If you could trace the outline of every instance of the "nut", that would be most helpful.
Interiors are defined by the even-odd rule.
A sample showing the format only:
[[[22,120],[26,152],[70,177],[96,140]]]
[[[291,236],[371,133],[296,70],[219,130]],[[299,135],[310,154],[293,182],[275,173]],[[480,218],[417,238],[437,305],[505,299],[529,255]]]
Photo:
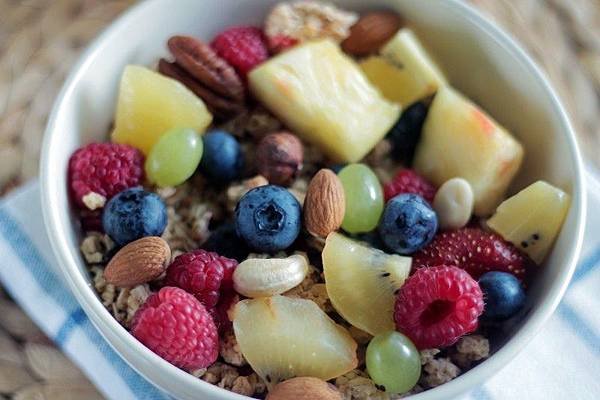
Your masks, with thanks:
[[[312,235],[325,237],[330,233],[336,231],[341,226],[345,212],[345,193],[341,182],[335,173],[328,169],[321,169],[313,178],[309,184],[304,204],[304,223],[306,228]]]
[[[304,280],[308,272],[308,263],[306,257],[299,255],[294,255],[286,258],[254,259],[248,259],[239,264],[236,269],[233,276],[234,288],[237,292],[247,297],[255,298],[258,297],[267,297],[283,293],[297,286]]]
[[[130,243],[118,251],[108,264],[104,272],[104,276],[107,282],[116,286],[123,287],[127,287],[134,286],[151,281],[157,278],[164,272],[171,257],[171,252],[167,243],[161,237],[145,237]]]
[[[300,140],[294,135],[288,132],[279,132],[265,136],[260,142],[256,151],[256,159],[258,172],[266,178],[271,183],[276,185],[289,186],[297,177],[303,165],[303,146]]]
[[[265,400],[342,400],[342,396],[334,386],[320,379],[311,377],[298,377],[280,383],[272,389]]]
[[[433,207],[437,215],[440,228],[445,229],[458,229],[464,227],[470,219],[473,211],[474,201],[474,195],[470,185],[464,178],[452,178],[444,183],[438,190],[433,201]]]
[[[357,56],[365,56],[376,52],[401,28],[401,19],[397,14],[390,12],[374,12],[362,16],[350,29],[350,35],[342,43],[343,50],[348,53]]]

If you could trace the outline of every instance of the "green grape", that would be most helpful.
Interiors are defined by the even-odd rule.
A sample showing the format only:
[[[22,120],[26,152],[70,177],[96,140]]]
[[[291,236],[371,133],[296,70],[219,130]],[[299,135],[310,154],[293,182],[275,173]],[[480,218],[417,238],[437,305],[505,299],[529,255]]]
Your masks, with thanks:
[[[344,188],[346,203],[346,209],[342,225],[342,228],[349,233],[360,233],[369,232],[376,228],[384,208],[384,199],[382,189],[378,179],[371,169],[362,164],[350,164],[342,169],[338,175]]]
[[[405,336],[395,331],[388,331],[374,337],[368,345],[366,355],[366,363],[368,372],[372,380],[377,384],[385,387],[386,391],[392,393],[404,393],[412,389],[419,379],[421,372],[421,365],[420,354],[412,342]]]
[[[151,182],[161,187],[171,186],[175,186],[185,182],[195,171],[201,160],[203,152],[203,143],[201,137],[195,130],[186,128],[178,128],[170,131],[161,136],[157,143],[153,146],[145,162],[145,171],[148,178]]]

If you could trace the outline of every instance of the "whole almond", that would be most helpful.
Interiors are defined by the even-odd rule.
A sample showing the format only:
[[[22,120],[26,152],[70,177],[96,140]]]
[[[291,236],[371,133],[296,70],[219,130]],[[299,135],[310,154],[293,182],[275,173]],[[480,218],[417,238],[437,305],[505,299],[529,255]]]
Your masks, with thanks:
[[[363,15],[350,29],[350,35],[342,43],[342,48],[348,53],[357,56],[365,56],[376,52],[401,28],[401,20],[399,16],[392,12],[374,12]]]
[[[129,287],[148,282],[157,278],[164,272],[171,257],[171,252],[167,243],[161,237],[144,237],[128,244],[117,252],[105,268],[104,275],[108,283],[120,287]]]
[[[265,400],[343,400],[340,392],[332,385],[320,379],[311,377],[298,377],[280,383],[272,389]]]
[[[312,234],[316,236],[325,237],[330,233],[337,230],[341,226],[344,216],[346,207],[344,190],[341,182],[335,173],[328,169],[321,169],[313,178],[308,187],[304,204],[304,221],[306,229]]]

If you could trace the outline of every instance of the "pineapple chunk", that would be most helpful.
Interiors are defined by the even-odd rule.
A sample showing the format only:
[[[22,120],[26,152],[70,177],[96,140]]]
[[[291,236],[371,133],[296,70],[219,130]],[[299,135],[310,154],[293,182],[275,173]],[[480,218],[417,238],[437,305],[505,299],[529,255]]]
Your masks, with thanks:
[[[147,155],[153,146],[164,133],[175,128],[192,128],[202,134],[212,121],[212,117],[202,100],[195,95],[180,83],[141,66],[128,65],[125,69],[121,79],[120,90],[116,114],[115,128],[112,134],[113,142],[128,144],[140,149]]]
[[[475,198],[474,213],[479,216],[485,216],[491,214],[502,199],[507,188],[521,165],[524,151],[520,143],[495,121],[469,100],[450,87],[442,87],[435,97],[423,127],[422,137],[416,151],[414,166],[416,170],[438,186],[455,177],[465,178],[471,185]]]
[[[506,240],[512,243],[530,256],[530,258],[538,264],[542,263],[560,230],[569,209],[570,201],[570,196],[561,190],[543,181],[537,181],[505,201],[498,207],[494,216],[487,222],[488,226],[499,234]]]
[[[426,51],[414,33],[406,28],[399,31],[380,51],[380,56],[372,56],[361,63],[361,67],[370,80],[388,100],[407,106],[432,95],[442,86],[448,85],[444,75]]]
[[[260,65],[249,74],[250,91],[288,126],[304,139],[317,146],[335,162],[356,162],[363,158],[385,135],[397,120],[400,113],[400,107],[385,100],[369,82],[359,68],[351,59],[344,55],[337,44],[328,40],[321,40],[298,46]]]

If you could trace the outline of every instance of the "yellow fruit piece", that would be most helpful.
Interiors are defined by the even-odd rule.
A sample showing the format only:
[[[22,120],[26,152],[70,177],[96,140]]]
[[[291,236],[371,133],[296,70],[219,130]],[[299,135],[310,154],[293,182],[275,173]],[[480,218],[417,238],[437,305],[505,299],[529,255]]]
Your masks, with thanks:
[[[390,255],[337,233],[333,233],[328,236],[322,255],[325,279],[328,295],[332,304],[344,319],[354,326],[373,335],[396,329],[393,318],[396,293],[410,273],[412,258],[395,255]]]
[[[371,57],[359,64],[368,78],[381,92],[389,100],[406,106],[435,94],[439,87],[447,85],[447,80],[444,75],[420,42],[412,30],[406,28],[399,31],[380,51],[380,55]]]
[[[317,146],[335,162],[355,162],[363,158],[385,135],[397,120],[400,113],[400,107],[385,100],[366,78],[356,63],[344,54],[336,43],[329,40],[321,40],[300,45],[273,58],[254,69],[249,76],[249,83],[252,93],[288,126],[305,140]]]
[[[356,352],[357,344],[346,330],[328,317],[313,301],[278,296],[244,300],[238,303],[235,308],[233,322],[234,332],[242,353],[255,372],[264,379],[270,388],[282,380],[294,377],[312,377],[328,380],[339,376],[355,368],[358,362]]]
[[[451,178],[460,177],[468,181],[472,187],[475,201],[474,212],[477,216],[489,216],[501,201],[507,188],[520,167],[524,152],[523,147],[512,135],[472,102],[450,87],[443,87],[438,92],[431,106],[422,131],[422,137],[415,154],[414,168],[438,187]]]
[[[503,202],[497,209],[495,214],[487,223],[489,227],[530,256],[537,264],[541,264],[545,258],[561,228],[570,206],[570,195],[544,181],[537,181]]]
[[[128,144],[139,149],[147,155],[153,146],[163,134],[175,128],[191,128],[202,134],[212,122],[212,116],[201,99],[196,96],[179,82],[141,66],[130,65],[125,68],[121,81],[115,123],[115,128],[112,134],[112,141],[119,143]]]

